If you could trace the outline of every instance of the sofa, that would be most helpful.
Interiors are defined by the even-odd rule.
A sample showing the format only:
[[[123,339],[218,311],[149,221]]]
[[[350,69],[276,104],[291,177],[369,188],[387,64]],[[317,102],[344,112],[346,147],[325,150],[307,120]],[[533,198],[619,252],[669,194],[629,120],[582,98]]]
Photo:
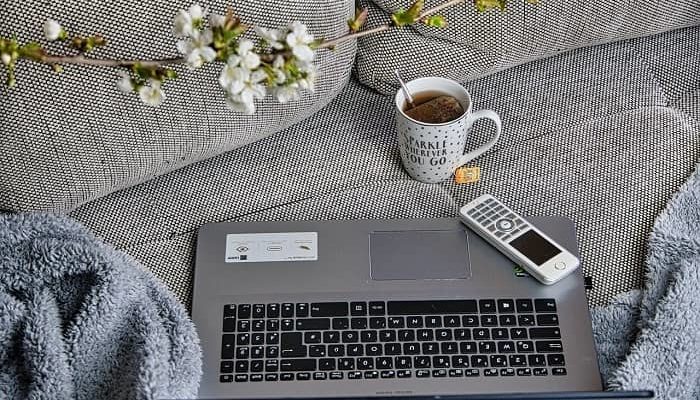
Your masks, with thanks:
[[[190,303],[197,228],[209,222],[274,220],[455,217],[458,206],[483,193],[492,193],[525,215],[564,215],[576,222],[584,275],[591,276],[590,305],[606,304],[619,293],[642,286],[647,237],[656,216],[691,172],[700,155],[700,1],[689,1],[669,7],[657,1],[597,2],[543,0],[536,6],[511,1],[506,12],[477,13],[470,2],[446,11],[449,28],[406,27],[349,42],[333,51],[318,51],[319,89],[296,103],[280,105],[267,98],[255,116],[241,116],[227,109],[215,81],[220,67],[212,66],[190,73],[183,68],[180,79],[167,86],[169,100],[154,110],[114,90],[115,71],[72,66],[59,75],[30,63],[19,65],[17,89],[0,88],[0,208],[6,212],[40,211],[66,214],[84,224],[108,243],[132,256],[162,280],[186,306]],[[462,82],[472,95],[476,107],[496,110],[505,122],[502,137],[492,150],[469,164],[482,168],[481,181],[471,184],[425,184],[412,180],[401,167],[396,142],[392,94],[397,86],[390,74],[399,67],[407,79],[428,75],[445,76]],[[49,17],[65,21],[69,30],[103,33],[112,43],[95,56],[174,56],[174,44],[161,39],[170,35],[171,16],[190,2],[93,3],[32,1],[10,6],[0,34],[39,40],[41,22]],[[345,20],[353,11],[353,1],[258,2],[247,0],[232,4],[243,20],[274,27],[295,19],[304,20],[317,37],[334,37],[345,31]],[[364,0],[359,3],[370,10],[369,27],[387,20],[389,11],[409,5],[409,1]],[[467,147],[483,142],[492,127],[477,122]],[[222,13],[227,3],[215,0],[205,6]]]

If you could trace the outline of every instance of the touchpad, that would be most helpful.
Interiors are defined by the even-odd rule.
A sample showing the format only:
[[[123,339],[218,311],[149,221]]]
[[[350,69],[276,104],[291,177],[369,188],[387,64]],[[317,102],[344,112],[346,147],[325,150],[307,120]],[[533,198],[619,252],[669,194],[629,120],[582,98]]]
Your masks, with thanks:
[[[373,280],[414,280],[437,279],[466,279],[471,276],[467,235],[467,231],[459,230],[444,231],[383,231],[370,233],[370,275]]]

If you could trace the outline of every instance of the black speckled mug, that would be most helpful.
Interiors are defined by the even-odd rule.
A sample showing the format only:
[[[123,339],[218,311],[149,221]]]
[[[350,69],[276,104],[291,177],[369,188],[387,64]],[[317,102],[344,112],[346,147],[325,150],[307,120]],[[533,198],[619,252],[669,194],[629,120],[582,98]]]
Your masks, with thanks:
[[[477,157],[492,147],[499,139],[502,125],[499,115],[491,110],[480,110],[472,113],[472,103],[470,95],[458,82],[439,77],[424,77],[406,83],[409,93],[436,92],[455,97],[465,111],[459,118],[443,123],[426,123],[411,118],[403,112],[406,101],[402,90],[398,91],[395,97],[396,117],[399,150],[404,167],[411,177],[424,183],[438,183],[450,177],[458,167]],[[464,153],[466,141],[474,120],[486,118],[494,121],[496,129],[495,135],[485,144],[470,152]]]

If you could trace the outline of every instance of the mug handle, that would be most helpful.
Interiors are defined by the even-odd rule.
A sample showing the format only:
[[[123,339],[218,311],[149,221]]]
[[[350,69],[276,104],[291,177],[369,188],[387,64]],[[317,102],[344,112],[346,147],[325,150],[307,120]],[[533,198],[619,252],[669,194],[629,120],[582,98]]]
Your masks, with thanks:
[[[499,139],[502,129],[502,123],[498,114],[491,110],[480,110],[473,113],[467,117],[465,130],[469,130],[475,121],[479,119],[486,118],[490,119],[496,124],[496,132],[493,138],[487,142],[487,143],[472,151],[463,155],[459,160],[458,165],[454,167],[455,171],[459,167],[467,163],[473,159],[479,156],[491,148]]]

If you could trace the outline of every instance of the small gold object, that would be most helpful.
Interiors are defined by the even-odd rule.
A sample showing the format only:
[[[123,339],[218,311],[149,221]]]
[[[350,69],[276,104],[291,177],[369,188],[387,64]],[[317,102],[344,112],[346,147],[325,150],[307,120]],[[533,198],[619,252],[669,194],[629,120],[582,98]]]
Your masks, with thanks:
[[[480,179],[480,167],[461,167],[454,171],[456,172],[454,174],[455,183],[459,184],[472,183],[478,182]]]

